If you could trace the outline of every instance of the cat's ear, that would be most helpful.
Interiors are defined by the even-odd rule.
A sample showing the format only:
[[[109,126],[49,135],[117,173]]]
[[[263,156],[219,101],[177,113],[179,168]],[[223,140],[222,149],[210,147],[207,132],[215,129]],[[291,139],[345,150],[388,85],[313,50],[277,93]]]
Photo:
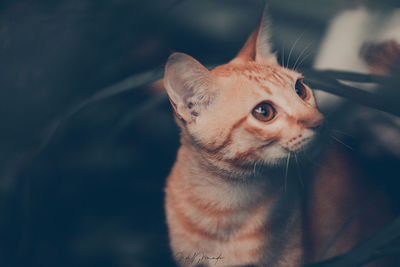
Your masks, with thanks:
[[[254,61],[267,64],[277,64],[276,54],[272,52],[272,46],[270,42],[271,33],[270,26],[270,22],[267,10],[267,6],[265,6],[263,12],[261,19],[259,24],[250,36],[243,47],[234,59],[234,60],[239,61]]]
[[[173,53],[169,58],[166,64],[164,79],[164,84],[172,105],[178,117],[188,122],[195,121],[202,111],[209,106],[215,94],[212,88],[213,74],[199,62],[193,58],[183,53]]]

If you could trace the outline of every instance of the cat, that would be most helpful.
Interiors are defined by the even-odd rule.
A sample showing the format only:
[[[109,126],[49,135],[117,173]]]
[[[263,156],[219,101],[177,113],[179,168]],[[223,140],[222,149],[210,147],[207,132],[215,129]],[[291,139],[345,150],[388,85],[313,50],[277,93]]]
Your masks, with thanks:
[[[299,266],[346,252],[360,240],[366,237],[383,224],[376,214],[360,207],[366,206],[365,199],[381,199],[363,179],[362,173],[354,169],[352,159],[342,147],[322,142],[321,132],[324,125],[324,117],[318,109],[313,92],[303,81],[303,77],[299,72],[280,66],[271,48],[268,16],[265,8],[260,22],[236,57],[228,63],[209,70],[191,56],[181,53],[173,53],[167,61],[163,81],[181,131],[181,142],[176,161],[167,179],[165,191],[165,206],[171,249],[178,266]],[[302,162],[303,156],[319,162],[302,180],[287,169],[292,156]],[[332,245],[327,245],[351,215],[354,219]],[[384,206],[383,202],[376,200],[373,205]],[[311,157],[318,152],[318,160]],[[370,223],[365,225],[367,219]]]

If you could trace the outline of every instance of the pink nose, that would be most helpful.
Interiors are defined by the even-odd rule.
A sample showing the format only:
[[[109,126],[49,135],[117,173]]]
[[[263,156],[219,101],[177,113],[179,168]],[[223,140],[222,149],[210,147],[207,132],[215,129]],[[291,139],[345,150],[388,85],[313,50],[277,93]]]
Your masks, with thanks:
[[[310,116],[305,117],[298,120],[298,123],[302,125],[307,128],[318,128],[323,124],[324,120],[324,118],[322,114],[318,112],[319,113],[314,113]]]

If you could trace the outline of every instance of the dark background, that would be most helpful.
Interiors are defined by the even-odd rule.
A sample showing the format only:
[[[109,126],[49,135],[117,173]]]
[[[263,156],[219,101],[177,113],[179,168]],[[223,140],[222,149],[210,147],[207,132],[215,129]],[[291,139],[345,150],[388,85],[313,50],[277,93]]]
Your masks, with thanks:
[[[156,68],[162,67],[171,52],[178,51],[187,53],[207,64],[226,62],[234,56],[258,21],[264,1],[237,0],[201,1],[197,0],[175,1],[158,0],[136,1],[132,0],[96,1],[33,1],[28,0],[8,1],[2,0],[0,7],[0,266],[168,266],[172,264],[168,245],[163,206],[163,187],[179,146],[178,134],[168,102],[164,99],[143,108],[142,104],[157,97],[157,92],[142,87],[127,91],[88,105],[61,122],[52,135],[53,125],[70,110],[101,90],[137,73]],[[308,1],[268,0],[273,24],[273,42],[280,57],[283,49],[289,51],[297,38],[303,33],[302,37],[293,49],[293,61],[307,45],[311,44],[302,68],[311,67],[312,61],[330,18],[346,5],[349,1]],[[398,170],[398,157],[378,147],[378,157],[364,157],[363,145],[368,139],[368,133],[362,131],[351,138],[341,136],[354,146],[361,163],[368,166],[371,174],[380,177],[383,172],[388,176]],[[395,183],[393,179],[388,182],[393,194],[397,193]]]

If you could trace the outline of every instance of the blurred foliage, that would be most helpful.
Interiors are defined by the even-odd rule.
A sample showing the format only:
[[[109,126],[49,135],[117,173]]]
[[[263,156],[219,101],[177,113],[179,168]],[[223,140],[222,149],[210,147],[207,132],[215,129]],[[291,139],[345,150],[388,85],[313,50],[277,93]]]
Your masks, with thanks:
[[[326,261],[318,263],[306,265],[308,267],[338,267],[340,266],[345,267],[360,266],[371,261],[390,255],[398,255],[400,252],[400,216],[392,222],[376,233],[371,237],[367,240],[361,243],[354,248],[346,254],[338,256]]]
[[[398,84],[398,76],[395,75],[388,77],[372,75],[368,75],[357,73],[338,71],[321,71],[309,70],[303,72],[305,76],[305,81],[313,88],[322,90],[345,98],[356,103],[382,111],[390,113],[397,116],[400,116],[400,107],[398,104],[398,100],[400,95],[399,92],[391,90]],[[350,82],[369,83],[373,83],[380,86],[380,90],[376,93],[357,88],[341,83],[339,80]]]

